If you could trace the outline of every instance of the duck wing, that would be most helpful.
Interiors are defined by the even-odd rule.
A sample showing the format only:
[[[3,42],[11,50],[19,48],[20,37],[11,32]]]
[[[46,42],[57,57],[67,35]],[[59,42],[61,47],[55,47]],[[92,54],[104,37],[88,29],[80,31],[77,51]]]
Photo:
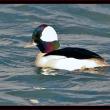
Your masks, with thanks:
[[[83,59],[87,59],[96,58],[102,60],[104,60],[101,56],[93,52],[86,49],[81,48],[77,48],[67,47],[62,49],[56,50],[55,50],[46,54],[45,56],[52,55],[64,56],[70,58]]]

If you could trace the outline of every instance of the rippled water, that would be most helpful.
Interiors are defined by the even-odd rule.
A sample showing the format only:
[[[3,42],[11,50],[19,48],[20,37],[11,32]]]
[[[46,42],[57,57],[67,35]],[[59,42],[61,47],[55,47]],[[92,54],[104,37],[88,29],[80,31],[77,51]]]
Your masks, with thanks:
[[[36,55],[39,52],[38,49],[29,49],[23,48],[26,43],[31,40],[31,36],[34,29],[40,24],[45,23],[53,26],[56,30],[58,34],[61,43],[61,47],[65,47],[69,46],[74,47],[82,47],[96,52],[102,56],[106,59],[109,64],[110,62],[110,5],[104,4],[105,5],[94,4],[88,5],[90,4],[5,4],[1,4],[0,7],[0,105],[110,105],[110,68],[103,68],[97,72],[99,74],[91,74],[87,72],[71,72],[60,70],[56,71],[55,75],[49,74],[51,75],[45,75],[35,67],[34,63]]]

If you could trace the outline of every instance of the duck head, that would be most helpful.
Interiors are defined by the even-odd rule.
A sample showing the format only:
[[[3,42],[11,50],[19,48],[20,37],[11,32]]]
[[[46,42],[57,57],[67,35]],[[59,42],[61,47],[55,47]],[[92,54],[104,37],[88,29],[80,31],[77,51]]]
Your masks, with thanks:
[[[31,45],[26,46],[28,47],[37,46],[42,53],[48,53],[55,50],[59,48],[60,46],[58,39],[57,34],[53,27],[49,26],[45,24],[43,24],[39,26],[33,31],[32,37],[32,41]]]

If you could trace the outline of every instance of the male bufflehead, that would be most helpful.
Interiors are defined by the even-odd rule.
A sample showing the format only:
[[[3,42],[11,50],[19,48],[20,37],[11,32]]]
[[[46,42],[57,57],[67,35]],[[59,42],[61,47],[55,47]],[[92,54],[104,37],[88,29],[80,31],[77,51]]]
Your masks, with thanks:
[[[60,45],[58,39],[57,34],[53,27],[50,26],[45,24],[43,24],[39,26],[34,30],[32,37],[32,41],[31,45],[25,46],[28,47],[37,46],[41,52],[37,55],[35,63],[37,67],[44,68],[61,69],[71,71],[83,69],[88,68],[92,68],[99,67],[108,66],[108,65],[104,59],[99,55],[93,52],[82,48],[78,48],[74,47],[75,48],[70,47],[62,48],[64,49],[59,49]]]

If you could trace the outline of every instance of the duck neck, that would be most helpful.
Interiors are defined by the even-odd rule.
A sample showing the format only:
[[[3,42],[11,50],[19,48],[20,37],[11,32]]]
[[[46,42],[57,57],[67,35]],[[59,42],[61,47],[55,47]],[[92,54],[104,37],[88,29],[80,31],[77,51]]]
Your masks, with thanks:
[[[57,41],[49,42],[41,41],[41,43],[40,41],[38,45],[37,45],[41,52],[44,53],[48,53],[52,51],[57,50],[60,46],[59,42]]]

